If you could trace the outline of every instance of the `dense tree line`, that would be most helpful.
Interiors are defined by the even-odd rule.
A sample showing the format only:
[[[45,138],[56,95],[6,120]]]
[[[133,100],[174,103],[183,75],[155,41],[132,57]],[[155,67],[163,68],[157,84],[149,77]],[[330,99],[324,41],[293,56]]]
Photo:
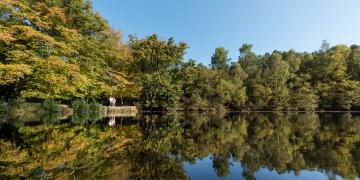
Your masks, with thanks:
[[[258,55],[253,52],[251,44],[244,44],[239,50],[240,56],[236,62],[230,62],[227,50],[222,47],[216,48],[211,58],[211,64],[208,66],[197,64],[195,60],[184,62],[179,61],[179,55],[184,54],[186,45],[179,43],[177,47],[173,47],[173,38],[166,42],[160,39],[153,43],[154,39],[158,39],[156,35],[142,39],[131,39],[130,46],[135,63],[142,63],[144,67],[155,67],[150,70],[136,69],[141,72],[140,80],[142,88],[140,92],[140,99],[145,107],[162,109],[171,108],[180,108],[188,110],[234,109],[241,110],[314,110],[318,109],[333,110],[349,110],[360,109],[360,83],[359,79],[360,69],[360,47],[355,45],[349,47],[345,45],[338,45],[330,48],[329,44],[324,41],[320,50],[312,53],[300,53],[293,50],[287,51],[275,51],[270,54]],[[161,67],[157,68],[152,63],[160,63]],[[149,61],[141,60],[144,56],[146,60],[153,59]],[[178,54],[174,52],[182,52]]]
[[[142,39],[131,35],[128,44],[122,42],[120,33],[111,29],[107,22],[99,14],[93,12],[90,0],[47,0],[41,1],[19,0],[0,1],[0,94],[12,97],[20,96],[32,100],[54,99],[58,100],[93,99],[101,100],[109,96],[129,98],[146,108],[164,110],[173,109],[196,110],[231,109],[240,110],[313,110],[317,109],[334,110],[354,110],[360,108],[360,46],[339,45],[331,47],[325,40],[318,51],[310,53],[300,53],[293,50],[287,51],[276,51],[262,55],[254,54],[251,44],[245,44],[240,47],[238,60],[230,61],[227,50],[222,47],[216,48],[209,66],[197,63],[193,60],[184,61],[184,55],[188,46],[182,42],[178,43],[172,38],[165,40],[153,35]]]

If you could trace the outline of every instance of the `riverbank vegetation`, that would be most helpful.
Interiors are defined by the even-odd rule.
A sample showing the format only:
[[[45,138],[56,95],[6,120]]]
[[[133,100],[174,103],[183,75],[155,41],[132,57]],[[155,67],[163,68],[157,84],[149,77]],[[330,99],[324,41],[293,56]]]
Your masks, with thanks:
[[[94,101],[93,101],[89,103],[83,100],[74,100],[72,104],[73,111],[72,122],[79,124],[92,123],[102,119],[105,115],[105,107],[104,107],[100,104]]]
[[[183,60],[188,46],[185,42],[176,43],[173,37],[165,41],[154,34],[144,38],[130,36],[129,42],[124,43],[121,38],[121,33],[111,28],[98,12],[94,12],[89,0],[49,0],[41,1],[19,0],[6,0],[0,2],[0,94],[6,99],[20,97],[36,102],[51,99],[67,103],[78,99],[104,101],[110,96],[114,96],[129,103],[141,105],[144,109],[157,110],[179,109],[186,110],[213,110],[217,109],[254,110],[360,110],[360,46],[337,45],[332,47],[324,40],[320,49],[314,52],[276,51],[262,55],[255,54],[250,44],[239,45],[239,58],[230,60],[227,50],[223,47],[216,48],[211,57],[210,65],[198,64],[196,60]]]
[[[42,122],[46,124],[51,124],[70,119],[75,123],[80,124],[89,124],[94,123],[100,120],[106,116],[106,108],[96,101],[88,102],[84,100],[74,100],[71,106],[66,105],[62,105],[57,101],[50,99],[43,101],[43,103],[29,103],[24,101],[26,100],[18,98],[8,103],[0,103],[0,122],[5,121],[12,121],[16,122],[20,125],[31,122],[36,123]]]

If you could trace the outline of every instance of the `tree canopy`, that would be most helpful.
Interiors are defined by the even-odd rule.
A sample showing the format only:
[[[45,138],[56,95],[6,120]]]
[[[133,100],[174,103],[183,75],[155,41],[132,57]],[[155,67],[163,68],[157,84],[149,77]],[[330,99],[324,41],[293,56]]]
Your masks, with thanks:
[[[171,109],[200,110],[228,109],[241,110],[313,110],[317,109],[330,110],[360,110],[360,46],[356,45],[349,46],[343,45],[332,46],[324,40],[319,50],[314,52],[279,51],[258,55],[252,51],[252,44],[243,44],[239,49],[239,59],[233,62],[228,56],[228,51],[223,47],[216,48],[213,54],[209,56],[210,66],[199,64],[194,60],[185,60],[184,56],[188,45],[184,42],[176,42],[174,38],[162,39],[155,34],[142,38],[131,35],[128,43],[122,42],[121,33],[111,28],[107,22],[98,12],[94,12],[90,0],[46,0],[42,1],[20,0],[2,0],[0,6],[0,93],[10,97],[21,96],[29,100],[40,99],[74,100],[79,98],[86,99],[103,99],[109,96],[113,96],[130,99],[145,108],[166,110]]]
[[[0,89],[4,93],[27,98],[48,99],[48,98],[65,99],[99,97],[110,94],[114,94],[132,84],[130,79],[125,71],[131,59],[127,45],[121,42],[121,34],[111,29],[107,22],[98,13],[94,13],[90,1],[86,0],[77,0],[73,1],[61,0],[32,1],[27,0],[8,0],[0,2],[0,73],[4,74],[0,79],[1,85]],[[111,86],[115,86],[117,90],[109,90]],[[134,96],[132,93],[127,96]]]

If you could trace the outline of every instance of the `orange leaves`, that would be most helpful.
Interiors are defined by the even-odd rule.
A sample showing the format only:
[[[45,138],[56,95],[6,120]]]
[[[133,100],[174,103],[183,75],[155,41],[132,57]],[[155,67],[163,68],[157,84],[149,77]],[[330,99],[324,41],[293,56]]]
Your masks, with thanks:
[[[54,18],[61,21],[63,23],[67,22],[66,21],[66,17],[64,12],[61,8],[57,7],[53,7],[49,8],[50,17]]]
[[[7,44],[8,44],[12,41],[16,40],[10,33],[4,32],[0,32],[0,41],[2,41]]]
[[[13,0],[2,0],[1,2],[0,0],[0,5],[5,6],[9,6],[13,4]]]

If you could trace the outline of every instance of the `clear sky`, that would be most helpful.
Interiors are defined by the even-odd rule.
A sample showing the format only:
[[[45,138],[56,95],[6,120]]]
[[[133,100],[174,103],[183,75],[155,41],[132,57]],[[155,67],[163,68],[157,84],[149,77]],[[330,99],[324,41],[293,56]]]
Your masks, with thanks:
[[[292,48],[298,51],[311,51],[318,50],[322,40],[327,39],[331,45],[340,44],[360,44],[360,0],[92,0],[94,9],[102,14],[108,21],[113,28],[121,30],[124,34],[124,41],[128,40],[127,35],[132,34],[141,38],[156,33],[162,38],[174,37],[176,41],[184,41],[190,46],[185,57],[186,60],[192,58],[206,65],[210,63],[210,58],[216,47],[222,46],[229,50],[229,55],[233,60],[237,60],[239,47],[244,43],[253,44],[253,50],[257,53],[261,54],[275,50],[288,50]]]

